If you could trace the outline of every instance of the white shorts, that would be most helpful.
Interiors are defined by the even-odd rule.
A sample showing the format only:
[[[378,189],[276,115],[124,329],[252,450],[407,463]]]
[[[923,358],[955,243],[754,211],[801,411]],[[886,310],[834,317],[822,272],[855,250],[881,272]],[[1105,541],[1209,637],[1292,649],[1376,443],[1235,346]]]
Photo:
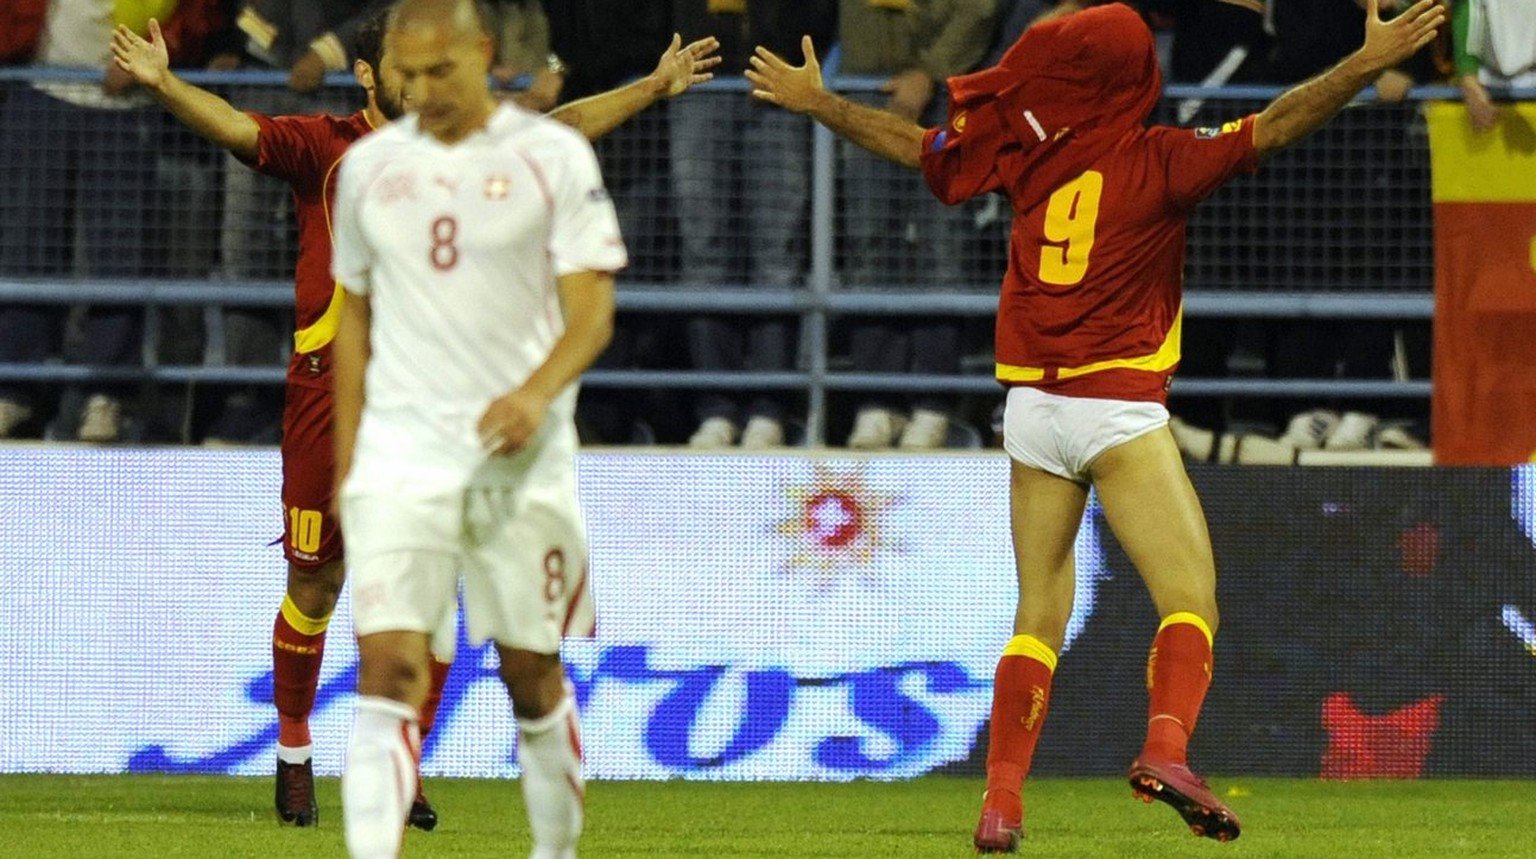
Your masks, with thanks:
[[[341,507],[353,603],[353,623],[358,636],[387,631],[434,632],[455,606],[462,574],[467,637],[477,645],[492,639],[502,646],[542,653],[558,653],[563,637],[592,635],[596,616],[587,577],[587,551],[583,520],[572,482],[569,486],[471,488],[450,494],[423,497],[402,493],[359,491],[343,493]]]
[[[1165,426],[1169,420],[1168,410],[1161,403],[1062,396],[1027,387],[1012,387],[1007,394],[1004,419],[1004,446],[1010,457],[1024,465],[1081,483],[1091,483],[1089,469],[1098,456],[1110,449]]]

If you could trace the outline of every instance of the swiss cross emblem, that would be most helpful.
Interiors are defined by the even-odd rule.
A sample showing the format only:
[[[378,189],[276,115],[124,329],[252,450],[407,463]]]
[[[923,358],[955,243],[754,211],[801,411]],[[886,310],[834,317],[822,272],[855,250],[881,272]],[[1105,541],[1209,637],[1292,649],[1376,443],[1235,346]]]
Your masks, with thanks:
[[[484,191],[485,198],[492,201],[498,201],[505,200],[508,196],[510,188],[510,178],[505,174],[491,174],[486,180]]]

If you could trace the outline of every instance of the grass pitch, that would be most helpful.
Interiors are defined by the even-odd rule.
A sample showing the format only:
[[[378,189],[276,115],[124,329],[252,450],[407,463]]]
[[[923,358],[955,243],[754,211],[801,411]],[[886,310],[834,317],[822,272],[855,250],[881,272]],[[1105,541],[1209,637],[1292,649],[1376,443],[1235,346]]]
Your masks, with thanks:
[[[1134,801],[1124,781],[1107,779],[1037,779],[1026,788],[1026,857],[1348,857],[1352,859],[1416,859],[1420,857],[1536,857],[1536,781],[1437,781],[1330,783],[1304,779],[1215,779],[1211,786],[1228,797],[1245,824],[1239,841],[1222,844],[1191,836],[1170,808]],[[983,784],[977,779],[930,777],[905,782],[833,784],[654,782],[595,782],[588,785],[588,823],[581,850],[584,857],[958,857],[970,855],[969,840]],[[337,780],[320,781],[321,826],[313,831],[279,827],[274,820],[270,780],[222,777],[0,775],[0,857],[254,857],[345,856]],[[510,781],[428,779],[426,786],[443,819],[435,833],[409,832],[404,853],[411,857],[526,857],[529,845],[518,786]]]

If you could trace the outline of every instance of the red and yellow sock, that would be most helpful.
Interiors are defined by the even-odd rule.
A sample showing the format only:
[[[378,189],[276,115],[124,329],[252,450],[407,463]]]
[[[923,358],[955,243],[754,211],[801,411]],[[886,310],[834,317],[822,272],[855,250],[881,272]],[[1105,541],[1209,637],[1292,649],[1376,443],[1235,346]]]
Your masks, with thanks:
[[[279,716],[279,745],[292,748],[306,747],[311,743],[308,719],[313,707],[323,654],[325,635],[331,614],[318,619],[307,617],[286,594],[276,618],[273,635],[274,700]]]
[[[1183,764],[1187,763],[1187,745],[1196,723],[1211,681],[1213,636],[1208,624],[1196,614],[1179,611],[1163,619],[1148,655],[1146,683],[1149,695],[1148,728],[1142,755]]]
[[[1019,795],[1046,718],[1052,678],[1057,662],[1057,654],[1039,639],[1029,635],[1015,635],[1006,646],[996,668],[992,706],[987,764],[987,803],[1014,817],[1021,809]]]

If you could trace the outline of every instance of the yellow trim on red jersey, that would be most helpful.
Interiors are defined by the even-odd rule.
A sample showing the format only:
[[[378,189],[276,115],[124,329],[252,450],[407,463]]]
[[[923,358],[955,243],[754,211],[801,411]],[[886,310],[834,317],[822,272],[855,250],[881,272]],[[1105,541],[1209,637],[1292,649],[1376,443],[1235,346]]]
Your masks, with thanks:
[[[334,286],[333,295],[327,308],[320,318],[310,325],[296,331],[294,335],[295,351],[301,354],[307,354],[318,350],[329,344],[335,338],[339,325],[340,313],[345,291],[338,281]]]
[[[1130,369],[1151,372],[1163,372],[1177,365],[1181,356],[1182,305],[1170,329],[1157,351],[1147,355],[1102,361],[1079,367],[1056,368],[1056,379],[1072,378],[1111,369]],[[1018,366],[999,362],[995,364],[997,380],[1005,382],[1032,382],[1046,380],[1046,368]]]
[[[325,632],[331,617],[330,613],[319,619],[310,618],[299,609],[289,596],[285,595],[281,608],[282,615],[290,627],[302,635],[313,636]]]
[[[329,344],[334,338],[338,330],[340,309],[345,290],[340,282],[334,282],[332,297],[325,312],[312,324],[295,332],[295,351],[301,355],[313,352]],[[322,182],[321,202],[329,241],[334,250],[334,230],[331,217],[329,188],[331,179],[341,162],[340,157],[328,167]],[[371,131],[374,127],[365,109],[363,116]]]
[[[1027,367],[1011,365],[998,362],[995,366],[995,377],[1000,381],[1030,382],[1043,380],[1045,376],[1044,368]]]

